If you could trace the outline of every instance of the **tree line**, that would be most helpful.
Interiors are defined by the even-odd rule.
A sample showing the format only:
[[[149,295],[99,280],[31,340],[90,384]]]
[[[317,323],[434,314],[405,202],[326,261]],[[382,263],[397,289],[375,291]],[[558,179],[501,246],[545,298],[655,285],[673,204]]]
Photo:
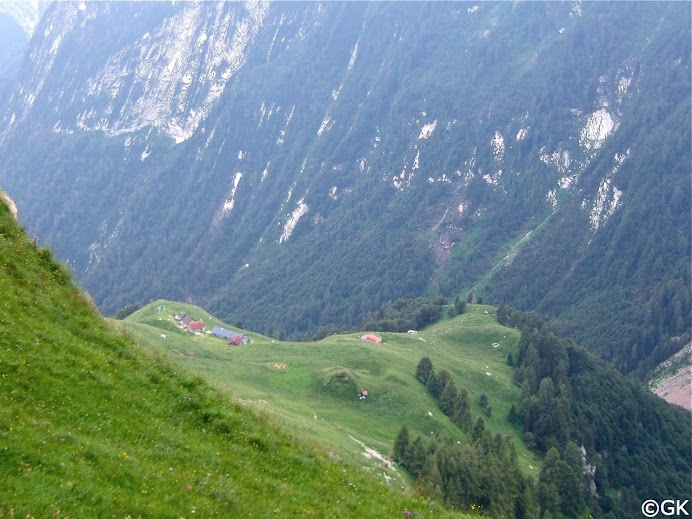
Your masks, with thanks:
[[[501,304],[497,311],[498,322],[522,331],[518,351],[508,355],[508,363],[515,367],[514,382],[522,389],[519,401],[510,408],[507,420],[522,425],[525,445],[543,459],[537,480],[521,473],[511,438],[491,434],[481,416],[473,416],[468,390],[458,387],[447,369],[436,372],[429,358],[423,357],[416,368],[416,377],[429,391],[442,411],[463,433],[463,441],[453,441],[446,433],[436,434],[428,441],[419,436],[411,440],[407,426],[403,425],[394,442],[394,460],[418,479],[418,487],[422,494],[438,499],[450,507],[487,513],[491,515],[525,518],[580,517],[587,513],[596,518],[623,519],[641,514],[641,503],[648,499],[664,500],[674,496],[685,496],[689,491],[689,475],[692,471],[692,432],[689,428],[689,413],[683,409],[668,404],[639,386],[635,380],[622,376],[615,368],[559,334],[535,314],[520,312]],[[478,403],[488,416],[493,411],[486,395],[481,395]]]
[[[471,411],[471,403],[468,391],[464,388],[458,388],[449,372],[443,369],[436,373],[429,357],[423,357],[416,368],[416,378],[425,385],[436,400],[440,409],[464,434],[464,441],[455,441],[444,433],[438,433],[426,442],[420,435],[411,442],[407,425],[403,425],[395,439],[393,457],[402,467],[418,478],[418,489],[423,495],[440,500],[450,507],[480,513],[489,513],[496,516],[524,518],[538,518],[540,511],[535,485],[532,479],[523,475],[520,470],[511,436],[494,435],[488,430],[482,417],[474,417]],[[490,410],[489,403],[484,408]]]

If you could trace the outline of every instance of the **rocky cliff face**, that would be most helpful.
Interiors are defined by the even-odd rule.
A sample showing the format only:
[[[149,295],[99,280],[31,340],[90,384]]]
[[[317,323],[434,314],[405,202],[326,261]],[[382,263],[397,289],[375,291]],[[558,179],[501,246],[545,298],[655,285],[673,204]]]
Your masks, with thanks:
[[[677,127],[689,112],[689,27],[683,24],[689,5],[642,4],[628,10],[610,4],[370,3],[236,3],[62,2],[52,6],[38,26],[16,85],[2,109],[2,182],[19,204],[30,228],[71,263],[81,281],[107,313],[133,301],[162,296],[203,302],[217,313],[270,333],[299,336],[323,324],[350,326],[389,299],[440,291],[448,296],[469,289],[525,307],[539,307],[580,336],[581,304],[620,316],[622,295],[649,290],[643,267],[620,254],[626,243],[645,241],[660,226],[660,242],[669,243],[689,204],[689,193],[680,191],[689,157],[689,125]],[[616,352],[637,347],[634,365],[668,337],[689,331],[688,321],[677,322],[671,306],[670,326],[643,339],[631,331],[607,346]],[[671,303],[688,278],[679,268],[690,255],[677,237],[673,279],[663,298]],[[653,135],[664,142],[665,158],[653,153]],[[574,292],[573,283],[598,296],[598,303]],[[674,200],[675,206],[667,217],[655,208]],[[682,316],[690,301],[677,298]],[[604,278],[593,273],[616,270]]]

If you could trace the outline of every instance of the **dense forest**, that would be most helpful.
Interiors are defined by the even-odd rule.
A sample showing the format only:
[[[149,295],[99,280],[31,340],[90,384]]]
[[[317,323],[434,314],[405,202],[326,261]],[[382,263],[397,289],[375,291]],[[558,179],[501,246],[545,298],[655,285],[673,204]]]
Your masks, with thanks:
[[[83,11],[70,2],[54,2],[46,12],[0,105],[0,182],[17,203],[27,229],[68,264],[105,314],[160,298],[198,303],[228,321],[277,338],[309,339],[331,330],[355,328],[398,299],[441,295],[449,300],[473,292],[487,301],[537,311],[567,335],[616,364],[621,371],[644,373],[681,347],[690,332],[690,188],[690,3],[640,2],[630,3],[482,2],[475,6],[442,2],[215,3],[87,2]],[[171,30],[185,21],[186,31]]]
[[[366,317],[360,328],[364,330],[403,332],[410,330],[418,330],[438,320],[442,313],[442,309],[446,302],[442,296],[436,297],[423,297],[411,299],[400,298],[393,302],[385,305],[379,310]],[[459,307],[463,312],[462,304],[458,304],[451,312],[453,316]]]
[[[638,516],[643,501],[687,495],[692,471],[692,435],[689,412],[665,403],[622,375],[613,367],[559,334],[536,315],[523,313],[501,304],[497,313],[499,323],[520,329],[521,335],[518,351],[508,353],[508,363],[515,367],[514,382],[522,388],[521,401],[511,407],[507,420],[522,425],[526,445],[542,457],[542,467],[537,482],[520,475],[509,439],[489,435],[481,417],[471,417],[468,392],[457,387],[449,372],[443,369],[437,373],[426,356],[418,364],[416,376],[437,400],[442,411],[465,433],[466,442],[457,444],[438,436],[426,444],[420,437],[411,442],[404,424],[394,444],[394,458],[412,474],[420,477],[420,487],[426,493],[440,497],[449,505],[465,508],[479,506],[498,513],[518,517],[579,517],[586,510],[595,517],[623,519]],[[481,396],[481,407],[489,415],[492,411],[491,404]],[[502,481],[509,473],[512,477],[498,488],[488,481]]]

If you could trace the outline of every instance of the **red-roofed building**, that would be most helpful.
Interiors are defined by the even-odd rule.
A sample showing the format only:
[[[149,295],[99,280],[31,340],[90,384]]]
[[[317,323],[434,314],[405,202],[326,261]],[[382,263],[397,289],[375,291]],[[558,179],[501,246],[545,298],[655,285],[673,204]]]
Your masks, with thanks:
[[[229,340],[229,344],[234,344],[232,345],[240,346],[243,342],[243,337],[240,335],[236,335]]]
[[[361,336],[361,339],[367,341],[375,343],[380,343],[382,342],[382,338],[375,335],[370,334],[366,334],[366,335]]]
[[[201,320],[197,321],[193,321],[187,326],[187,330],[191,333],[195,333],[201,331],[205,328],[205,323]]]

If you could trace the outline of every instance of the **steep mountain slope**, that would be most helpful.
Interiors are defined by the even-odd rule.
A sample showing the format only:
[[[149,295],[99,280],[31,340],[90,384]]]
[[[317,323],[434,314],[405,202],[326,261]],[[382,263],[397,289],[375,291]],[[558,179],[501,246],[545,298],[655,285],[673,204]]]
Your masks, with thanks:
[[[301,338],[321,325],[355,326],[368,313],[396,297],[469,290],[523,307],[538,307],[570,333],[628,370],[647,368],[676,350],[675,338],[689,332],[689,239],[690,215],[689,170],[690,156],[689,3],[360,3],[99,3],[53,5],[42,20],[2,117],[0,156],[5,164],[0,179],[19,204],[29,229],[70,262],[80,280],[105,312],[158,297],[199,302],[225,319],[279,337]]]
[[[19,1],[7,0],[0,3],[0,88],[3,88],[14,79],[22,62],[22,58],[35,28],[41,16],[51,2],[37,1]]]
[[[431,512],[430,505],[391,491],[383,483],[346,463],[337,463],[324,452],[288,437],[286,433],[238,405],[233,405],[198,378],[139,348],[132,340],[110,328],[73,284],[64,268],[55,263],[50,252],[36,247],[17,225],[4,203],[0,204],[0,420],[0,517],[192,517],[263,517],[279,515],[290,517],[396,517],[408,509],[427,517],[439,517],[443,511]]]

